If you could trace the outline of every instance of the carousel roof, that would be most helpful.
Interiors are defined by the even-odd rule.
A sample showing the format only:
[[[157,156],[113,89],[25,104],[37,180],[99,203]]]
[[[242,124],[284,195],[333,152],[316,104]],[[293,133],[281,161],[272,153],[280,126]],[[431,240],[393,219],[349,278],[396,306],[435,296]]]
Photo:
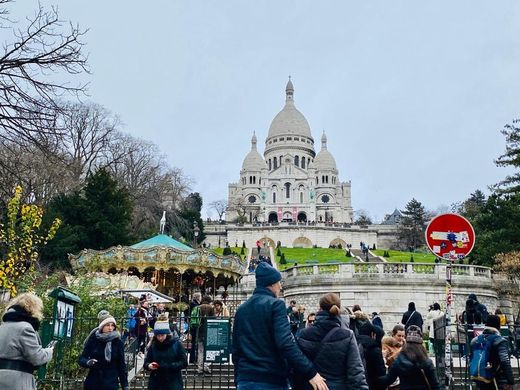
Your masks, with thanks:
[[[216,275],[222,274],[227,277],[240,278],[246,271],[246,260],[234,255],[222,256],[203,248],[194,249],[173,239],[166,235],[160,234],[131,246],[117,246],[102,250],[85,249],[76,255],[69,254],[69,260],[73,268],[85,268],[90,271],[96,271],[109,272],[113,271],[120,272],[134,267],[140,272],[150,269],[161,270],[175,269],[182,273],[190,270],[203,273],[209,271]]]
[[[144,241],[135,244],[130,246],[130,248],[139,249],[149,248],[157,246],[162,246],[174,248],[186,251],[192,251],[193,248],[182,243],[164,234],[159,234]]]

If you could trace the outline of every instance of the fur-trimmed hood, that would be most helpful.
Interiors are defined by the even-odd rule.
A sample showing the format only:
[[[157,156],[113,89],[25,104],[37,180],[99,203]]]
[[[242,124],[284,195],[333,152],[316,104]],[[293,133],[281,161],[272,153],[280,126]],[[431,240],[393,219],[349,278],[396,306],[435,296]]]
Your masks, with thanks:
[[[396,348],[400,348],[400,346],[398,342],[394,337],[390,336],[384,336],[382,339],[382,344],[387,346]]]
[[[351,317],[351,318],[355,320],[365,321],[369,321],[369,318],[367,314],[361,311],[355,311]]]

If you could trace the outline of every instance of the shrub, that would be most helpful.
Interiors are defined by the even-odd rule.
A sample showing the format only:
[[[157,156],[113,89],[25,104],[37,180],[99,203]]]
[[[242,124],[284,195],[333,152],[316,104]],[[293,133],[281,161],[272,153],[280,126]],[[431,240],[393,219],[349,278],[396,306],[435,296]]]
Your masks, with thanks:
[[[342,249],[342,246],[340,242],[337,247],[338,249]]]
[[[372,250],[376,250],[376,245],[374,242],[372,249]]]
[[[281,242],[279,241],[277,241],[277,243],[276,247],[279,248],[281,247]]]
[[[283,265],[287,264],[287,262],[285,258],[285,254],[282,253],[280,257],[280,264],[284,264]]]
[[[246,248],[246,244],[244,239],[242,243],[242,248],[246,249],[244,248]]]
[[[232,253],[231,248],[229,247],[225,247],[223,251],[223,255],[226,256],[231,255]]]
[[[352,257],[352,255],[350,250],[349,248],[346,252],[346,257]]]
[[[240,255],[244,255],[245,253],[245,247],[242,246],[240,253]]]
[[[414,259],[412,254],[410,257],[410,262],[414,262]]]
[[[277,247],[277,251],[276,255],[280,257],[282,253],[281,252],[280,247]]]

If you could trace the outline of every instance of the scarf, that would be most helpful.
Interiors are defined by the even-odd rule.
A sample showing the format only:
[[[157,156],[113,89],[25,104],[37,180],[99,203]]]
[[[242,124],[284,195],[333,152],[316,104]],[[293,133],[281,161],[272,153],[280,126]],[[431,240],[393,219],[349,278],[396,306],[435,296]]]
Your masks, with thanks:
[[[2,318],[2,322],[28,322],[33,328],[37,333],[40,326],[40,321],[36,318],[30,315],[26,309],[19,305],[12,305],[7,311]]]
[[[109,362],[111,361],[112,349],[112,340],[120,338],[120,336],[119,332],[115,330],[107,333],[100,333],[98,329],[95,334],[96,339],[104,343],[105,343],[105,347],[104,351],[105,359],[108,363]]]

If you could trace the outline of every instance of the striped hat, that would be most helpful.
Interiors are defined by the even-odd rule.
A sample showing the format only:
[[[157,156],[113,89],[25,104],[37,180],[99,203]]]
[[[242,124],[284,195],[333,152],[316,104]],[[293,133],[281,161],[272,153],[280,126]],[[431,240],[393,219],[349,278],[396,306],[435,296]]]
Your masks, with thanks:
[[[169,322],[167,321],[161,321],[157,320],[154,326],[154,331],[153,331],[155,335],[164,334],[168,335],[168,334],[172,333],[170,331]]]

